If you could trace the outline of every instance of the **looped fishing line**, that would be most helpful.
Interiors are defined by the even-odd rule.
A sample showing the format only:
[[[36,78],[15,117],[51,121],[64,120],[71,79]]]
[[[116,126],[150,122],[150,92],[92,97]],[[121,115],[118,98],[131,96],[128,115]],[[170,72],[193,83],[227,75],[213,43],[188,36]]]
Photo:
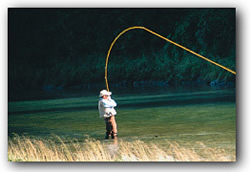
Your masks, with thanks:
[[[107,74],[108,61],[110,54],[111,50],[115,43],[118,39],[119,37],[125,33],[130,30],[137,29],[141,29],[146,31],[156,36],[169,42],[170,43],[175,45],[197,56],[213,64],[222,68],[227,71],[232,73],[232,74],[236,75],[236,72],[228,68],[213,61],[191,50],[169,39],[153,31],[142,26],[132,26],[134,27],[130,27],[124,30],[118,35],[116,37],[111,44],[107,54],[105,68],[105,78],[107,90],[109,91],[108,81]]]

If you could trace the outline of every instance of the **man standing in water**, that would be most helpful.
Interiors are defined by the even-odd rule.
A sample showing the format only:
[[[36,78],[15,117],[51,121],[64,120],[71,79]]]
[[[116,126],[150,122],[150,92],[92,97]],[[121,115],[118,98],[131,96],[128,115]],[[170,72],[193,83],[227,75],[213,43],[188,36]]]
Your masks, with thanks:
[[[115,120],[115,116],[117,113],[115,109],[113,108],[117,106],[116,102],[111,98],[111,94],[113,93],[106,91],[108,90],[103,90],[101,91],[100,92],[100,96],[99,94],[100,99],[98,103],[98,107],[99,113],[101,118],[104,118],[106,125],[106,134],[105,139],[109,139],[110,135],[113,139],[115,138],[116,140],[117,136],[117,125]]]

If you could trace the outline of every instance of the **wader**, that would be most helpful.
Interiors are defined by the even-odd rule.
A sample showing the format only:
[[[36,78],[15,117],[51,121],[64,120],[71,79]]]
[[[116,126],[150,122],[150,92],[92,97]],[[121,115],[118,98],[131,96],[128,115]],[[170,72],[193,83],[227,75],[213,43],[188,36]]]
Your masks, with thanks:
[[[118,134],[113,132],[113,127],[110,121],[110,118],[112,117],[106,117],[108,118],[104,118],[106,125],[106,134],[105,139],[109,139],[110,135],[113,140],[117,135]]]

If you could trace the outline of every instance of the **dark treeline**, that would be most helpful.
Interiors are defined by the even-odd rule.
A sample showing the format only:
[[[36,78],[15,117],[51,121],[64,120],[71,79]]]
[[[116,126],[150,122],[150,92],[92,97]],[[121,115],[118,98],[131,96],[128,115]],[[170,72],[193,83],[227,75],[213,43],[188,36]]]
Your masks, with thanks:
[[[86,84],[96,84],[104,83],[104,69],[107,52],[111,42],[121,31],[131,26],[144,26],[170,39],[195,51],[200,54],[229,68],[235,71],[235,9],[91,9],[20,9],[10,8],[8,15],[8,66],[9,88],[10,91],[26,89],[40,89],[47,85],[67,87]],[[214,80],[235,82],[235,76],[228,72],[201,59],[165,41],[142,30],[132,30],[122,36],[114,46],[110,56],[109,67],[109,82],[114,83],[118,83],[124,81],[131,84],[135,81],[162,80],[172,84],[177,84],[183,81],[195,81],[200,80],[209,82]]]

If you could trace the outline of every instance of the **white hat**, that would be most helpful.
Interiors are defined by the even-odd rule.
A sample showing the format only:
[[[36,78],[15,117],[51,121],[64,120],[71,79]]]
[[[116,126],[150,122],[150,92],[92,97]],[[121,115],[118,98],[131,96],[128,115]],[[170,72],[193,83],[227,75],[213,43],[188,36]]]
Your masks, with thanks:
[[[112,92],[108,92],[107,90],[104,90],[100,91],[99,97],[103,97],[105,95],[109,96],[112,95]]]

